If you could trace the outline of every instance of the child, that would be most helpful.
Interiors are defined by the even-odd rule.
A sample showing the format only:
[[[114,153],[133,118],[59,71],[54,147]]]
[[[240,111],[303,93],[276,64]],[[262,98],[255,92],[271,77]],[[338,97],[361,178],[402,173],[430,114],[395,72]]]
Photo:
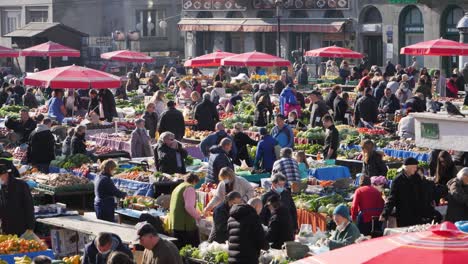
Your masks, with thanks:
[[[296,153],[295,158],[298,164],[299,172],[301,178],[307,178],[308,176],[308,171],[309,167],[306,160],[306,156],[304,151],[299,151],[297,152]]]

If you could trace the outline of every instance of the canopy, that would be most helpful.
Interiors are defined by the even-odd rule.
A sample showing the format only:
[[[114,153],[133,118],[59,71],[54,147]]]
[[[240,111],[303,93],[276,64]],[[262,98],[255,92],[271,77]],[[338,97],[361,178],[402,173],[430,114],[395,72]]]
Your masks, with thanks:
[[[80,51],[71,48],[51,41],[45,43],[22,50],[20,54],[21,56],[50,57],[61,57],[65,56],[70,57],[80,57]]]
[[[250,67],[286,67],[291,65],[290,61],[268,54],[255,51],[251,52],[235,55],[221,60],[221,65],[227,66]]]
[[[0,57],[18,57],[19,55],[19,51],[9,48],[1,46],[0,47]]]
[[[236,54],[228,52],[224,52],[219,50],[212,53],[203,55],[186,61],[184,64],[185,67],[216,67],[221,65],[221,60],[228,57],[236,55]]]
[[[464,233],[460,231],[450,222],[446,222],[428,231],[413,233],[408,233],[400,234],[378,238],[331,251],[315,256],[306,258],[292,263],[295,264],[329,264],[333,263],[362,264],[392,264],[402,259],[404,263],[421,264],[440,264],[444,263],[457,264],[465,263],[468,256],[468,233]]]
[[[38,72],[30,75],[25,78],[24,83],[26,85],[48,87],[55,89],[89,89],[87,88],[97,89],[116,88],[120,87],[121,83],[120,77],[97,70],[84,67],[72,65],[72,66],[59,67]]]
[[[326,47],[312,50],[305,52],[305,56],[316,57],[320,57],[339,58],[363,58],[363,56],[361,53],[353,51],[349,49],[335,46],[329,46],[331,47]]]
[[[153,62],[154,60],[155,59],[151,57],[139,52],[126,50],[118,50],[120,51],[115,51],[101,54],[101,58],[103,59],[110,60],[128,62],[141,62],[139,63],[148,62]]]
[[[455,41],[439,38],[441,39],[432,40],[424,42],[417,43],[406,47],[401,48],[400,54],[419,56],[468,56],[468,44],[460,43]]]

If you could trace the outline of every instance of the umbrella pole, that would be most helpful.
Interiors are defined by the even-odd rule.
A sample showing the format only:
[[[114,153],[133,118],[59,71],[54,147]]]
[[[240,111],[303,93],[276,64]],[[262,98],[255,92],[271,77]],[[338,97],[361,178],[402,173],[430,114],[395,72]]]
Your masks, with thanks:
[[[52,60],[50,56],[49,57],[49,69],[53,68],[52,67]]]
[[[18,57],[15,58],[19,71],[20,71],[21,74],[22,72],[22,71],[21,67],[19,63]]]

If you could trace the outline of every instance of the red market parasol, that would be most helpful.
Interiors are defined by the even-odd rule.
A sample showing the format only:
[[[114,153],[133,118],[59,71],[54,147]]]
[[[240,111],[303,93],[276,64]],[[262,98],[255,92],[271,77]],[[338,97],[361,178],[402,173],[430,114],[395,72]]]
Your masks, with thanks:
[[[52,62],[51,57],[80,57],[80,51],[74,49],[51,41],[47,41],[49,42],[44,43],[22,50],[20,53],[21,56],[42,57],[49,57],[49,68],[52,68]]]
[[[373,239],[368,241],[348,246],[294,262],[292,264],[329,264],[333,263],[362,264],[392,264],[404,259],[403,263],[422,264],[460,264],[465,263],[468,258],[468,233],[464,233],[460,231],[451,222],[446,222],[428,231],[413,233],[407,233]]]
[[[441,39],[432,40],[418,43],[405,47],[401,48],[400,54],[419,56],[468,56],[468,44],[460,43],[455,41],[439,38]]]
[[[38,72],[30,75],[25,78],[24,83],[26,85],[48,87],[55,89],[97,89],[116,88],[120,87],[121,83],[120,77],[104,72],[84,67],[72,65],[72,66],[59,67]]]
[[[221,65],[221,60],[225,58],[237,55],[238,54],[228,52],[224,52],[219,50],[212,53],[203,55],[186,61],[184,64],[185,67],[217,67]]]
[[[9,48],[1,46],[0,47],[0,57],[4,58],[5,57],[15,57],[15,58],[19,56],[19,51]]]
[[[103,59],[116,61],[131,62],[141,63],[145,62],[149,63],[154,61],[154,58],[151,57],[139,52],[127,50],[118,50],[120,51],[115,51],[101,54],[101,58]]]
[[[349,49],[336,46],[329,46],[331,47],[327,47],[311,50],[306,52],[304,56],[315,57],[319,57],[338,58],[362,58],[364,57],[361,53],[353,51]]]
[[[268,54],[254,51],[251,52],[240,54],[225,58],[221,60],[221,65],[227,66],[248,67],[287,67],[291,65],[290,61]]]

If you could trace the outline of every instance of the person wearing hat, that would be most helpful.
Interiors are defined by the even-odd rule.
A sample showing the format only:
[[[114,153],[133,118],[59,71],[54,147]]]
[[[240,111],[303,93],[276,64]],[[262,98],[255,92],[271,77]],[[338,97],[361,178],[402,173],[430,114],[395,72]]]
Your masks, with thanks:
[[[14,178],[7,166],[3,164],[0,164],[0,216],[2,233],[21,236],[28,230],[33,230],[35,223],[33,201],[30,189],[24,181]]]
[[[257,147],[254,164],[254,168],[258,170],[263,170],[267,172],[271,172],[274,162],[276,159],[275,150],[276,140],[272,136],[268,134],[267,128],[262,127],[259,131],[262,139],[258,142]]]
[[[89,243],[85,245],[82,264],[106,264],[110,257],[111,253],[116,252],[120,252],[128,257],[128,258],[133,259],[133,255],[130,249],[124,244],[119,236],[115,234],[111,233],[103,233],[99,233],[95,239]]]
[[[365,95],[358,99],[355,106],[354,120],[355,126],[360,127],[365,127],[365,122],[371,125],[377,123],[378,119],[378,103],[372,95],[372,88],[368,87],[365,90]],[[375,176],[374,174],[370,176]]]
[[[354,243],[361,235],[359,230],[356,226],[351,220],[349,210],[346,205],[340,204],[334,209],[333,214],[333,220],[337,226],[335,232],[332,236],[328,242],[328,245],[331,251],[332,250],[350,245]]]
[[[176,246],[170,241],[164,239],[159,236],[155,228],[150,224],[146,222],[142,222],[137,225],[137,238],[135,242],[145,248],[142,259],[141,264],[183,264],[182,259]]]
[[[275,128],[274,126],[271,132],[272,137],[276,140],[278,145],[282,148],[287,148],[285,147],[293,148],[294,146],[294,134],[290,126],[285,122],[286,118],[284,115],[280,114],[276,116],[275,121]]]
[[[151,144],[151,138],[148,133],[145,127],[145,119],[140,118],[135,121],[136,128],[132,131],[131,136],[130,142],[131,148],[131,154],[132,158],[147,157],[152,157],[153,155]]]
[[[172,132],[175,136],[176,139],[180,141],[184,137],[185,131],[185,123],[184,118],[182,112],[176,109],[176,105],[174,101],[169,101],[167,104],[167,110],[161,114],[159,122],[158,129],[159,133],[161,134],[167,131]]]
[[[309,96],[311,103],[309,107],[310,113],[311,113],[310,120],[310,125],[313,127],[322,126],[322,120],[323,116],[329,114],[329,109],[327,105],[323,99],[320,91],[316,90],[314,90]]]
[[[392,183],[389,197],[388,198],[383,211],[380,217],[380,221],[384,221],[388,220],[388,217],[392,215],[393,209],[396,208],[396,213],[395,215],[398,227],[403,227],[421,224],[423,224],[423,219],[427,214],[427,210],[429,206],[428,201],[425,200],[426,194],[422,177],[417,172],[419,162],[414,158],[410,157],[405,159],[402,169]]]

